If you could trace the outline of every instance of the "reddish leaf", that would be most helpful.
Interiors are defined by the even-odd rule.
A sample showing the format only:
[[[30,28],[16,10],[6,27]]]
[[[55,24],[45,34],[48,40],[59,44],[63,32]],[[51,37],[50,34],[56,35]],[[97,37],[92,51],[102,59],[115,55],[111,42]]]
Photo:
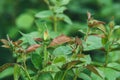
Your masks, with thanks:
[[[8,41],[5,39],[0,39],[0,40],[4,45],[8,45]]]
[[[75,43],[78,45],[82,45],[82,40],[77,37],[75,39]]]
[[[19,46],[23,41],[21,40],[17,40],[19,41],[12,42],[15,46]]]
[[[34,51],[39,47],[41,46],[39,44],[35,44],[27,48],[26,52],[28,53]]]
[[[44,40],[41,38],[34,38],[35,41],[42,42]]]
[[[6,48],[10,48],[8,41],[5,39],[0,39],[0,41],[5,45],[0,46]]]
[[[14,65],[14,63],[7,63],[1,66],[0,67],[0,72],[1,72],[7,68]]]
[[[102,32],[104,30],[105,32],[104,25],[102,25],[106,23],[105,22],[97,20],[95,20],[95,19],[91,17],[91,13],[89,12],[87,12],[88,20],[88,26],[91,27],[97,27],[97,29],[100,25],[100,31],[102,26]]]
[[[84,58],[85,55],[83,54],[77,54],[77,57],[80,58]]]
[[[25,50],[21,48],[20,48],[16,51],[19,53],[25,53]]]
[[[71,41],[71,38],[64,35],[61,35],[59,36],[54,39],[53,40],[48,47],[50,47],[58,45]]]
[[[102,78],[103,78],[96,68],[97,67],[95,67],[91,65],[87,65],[86,68],[94,73]]]
[[[88,26],[94,28],[92,27],[97,27],[102,24],[102,25],[106,23],[104,22],[93,19],[92,19],[88,21]]]
[[[74,66],[78,64],[82,62],[79,60],[75,60],[70,62],[69,62],[63,65],[62,68],[63,69],[67,68],[68,69],[73,68],[71,67],[76,67]]]

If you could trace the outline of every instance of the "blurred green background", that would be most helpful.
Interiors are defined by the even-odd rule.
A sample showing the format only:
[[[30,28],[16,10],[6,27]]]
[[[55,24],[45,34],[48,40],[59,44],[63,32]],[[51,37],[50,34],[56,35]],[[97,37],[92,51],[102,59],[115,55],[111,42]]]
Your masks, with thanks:
[[[36,30],[36,26],[34,22],[35,20],[35,19],[34,15],[40,11],[47,10],[48,8],[44,1],[42,0],[0,0],[0,39],[2,38],[6,38],[7,33],[8,34],[12,40],[16,40],[21,37],[19,31],[26,33]],[[65,11],[65,15],[66,14],[70,17],[73,22],[74,25],[78,27],[82,25],[86,25],[87,16],[86,13],[88,11],[90,11],[95,18],[99,20],[105,21],[107,23],[110,21],[113,16],[114,16],[116,24],[120,25],[120,0],[71,0],[71,1],[67,6],[68,9]],[[0,47],[0,66],[7,62],[14,62],[14,58],[13,60],[11,53],[12,54],[9,50],[4,48]],[[79,34],[75,33],[71,30],[68,34],[74,36],[73,34],[77,35]],[[72,30],[72,26],[65,24],[61,24],[61,26],[69,26]],[[0,46],[2,45],[0,42]]]

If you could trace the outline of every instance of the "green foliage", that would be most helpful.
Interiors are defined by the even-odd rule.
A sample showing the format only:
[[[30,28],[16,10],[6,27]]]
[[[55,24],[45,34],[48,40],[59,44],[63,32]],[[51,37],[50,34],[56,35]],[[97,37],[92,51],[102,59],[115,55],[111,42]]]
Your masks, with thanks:
[[[47,10],[40,10],[40,12],[36,13],[36,11],[29,11],[20,15],[15,19],[16,24],[18,28],[13,28],[9,31],[10,37],[8,36],[7,34],[7,39],[0,39],[0,43],[1,41],[3,43],[2,47],[10,49],[12,53],[13,58],[15,58],[15,59],[14,63],[7,63],[1,66],[0,67],[0,79],[3,79],[8,76],[13,75],[14,80],[20,80],[18,79],[25,80],[83,80],[119,80],[120,78],[120,58],[119,60],[120,52],[120,26],[115,24],[114,20],[110,21],[107,26],[105,22],[97,20],[93,18],[90,12],[87,12],[87,24],[72,22],[70,18],[65,14],[64,13],[67,8],[66,5],[68,5],[68,3],[73,2],[74,5],[69,5],[68,7],[71,7],[71,11],[80,13],[85,13],[86,15],[86,10],[81,11],[83,12],[78,11],[79,7],[78,6],[75,10],[74,8],[75,4],[77,4],[80,2],[85,4],[87,2],[94,2],[89,0],[83,1],[61,0],[44,0],[44,1],[47,5],[49,9]],[[107,11],[111,13],[112,9],[111,4],[112,6],[112,0],[108,0],[106,1],[96,1],[96,4],[103,4],[110,7],[108,10],[108,8],[102,9],[98,15],[102,13],[101,17],[107,15]],[[17,35],[18,30],[21,35],[20,39],[19,39],[15,41],[10,38],[12,36],[14,36],[12,32],[10,31],[14,30]],[[30,33],[24,32],[30,29],[33,29]],[[70,31],[69,30],[75,35],[71,36],[72,34],[68,32]],[[32,15],[34,14],[36,18],[35,19]],[[83,9],[88,9],[84,7],[83,7]],[[5,3],[3,1],[1,4]],[[0,8],[2,8],[1,6],[0,4]],[[33,28],[32,26],[34,26],[34,30]],[[97,58],[97,60],[93,59]],[[79,6],[82,7],[82,5]],[[69,34],[71,35],[66,35]]]
[[[38,76],[38,80],[53,80],[53,79],[50,73],[41,73],[39,77]]]
[[[89,36],[86,41],[84,45],[83,43],[84,47],[84,50],[92,50],[101,48],[103,46],[101,42],[101,38],[96,36]]]
[[[62,55],[66,55],[71,54],[72,49],[68,46],[61,46],[57,48],[53,51],[53,55],[58,56]]]
[[[40,55],[36,54],[32,54],[31,58],[33,65],[34,63],[35,68],[40,69],[38,68],[42,68],[41,64],[42,66],[42,57],[41,59]]]
[[[49,18],[53,16],[53,12],[49,10],[45,10],[47,11],[43,11],[36,14],[35,16],[39,18]]]
[[[23,14],[19,16],[16,20],[16,25],[17,25],[19,29],[28,29],[32,26],[34,19],[34,17],[28,14]]]
[[[20,69],[19,65],[15,65],[14,68],[14,80],[18,80],[20,76]]]

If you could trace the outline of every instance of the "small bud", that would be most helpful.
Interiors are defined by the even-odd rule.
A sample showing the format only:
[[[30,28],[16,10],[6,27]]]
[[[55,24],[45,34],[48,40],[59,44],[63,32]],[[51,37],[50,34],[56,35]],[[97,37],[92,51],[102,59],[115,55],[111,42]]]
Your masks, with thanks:
[[[47,40],[49,36],[47,29],[44,33],[44,40]]]
[[[87,11],[88,20],[92,19],[91,18],[91,13]]]

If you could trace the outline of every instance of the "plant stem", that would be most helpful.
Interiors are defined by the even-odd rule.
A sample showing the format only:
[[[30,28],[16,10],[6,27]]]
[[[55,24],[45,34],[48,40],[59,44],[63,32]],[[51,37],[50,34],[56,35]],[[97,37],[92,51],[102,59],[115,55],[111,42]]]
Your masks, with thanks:
[[[22,54],[23,62],[23,67],[22,67],[26,74],[29,80],[31,80],[31,78],[27,70],[26,61],[26,57],[25,53]]]
[[[66,70],[63,75],[62,80],[66,80],[64,79],[66,74],[68,70]]]
[[[105,63],[105,67],[108,63],[108,55],[110,51],[110,48],[113,43],[109,45],[108,50],[106,50]],[[111,29],[108,35],[108,43],[110,40],[111,36],[113,32],[113,30]]]
[[[77,76],[76,74],[73,80],[77,80]]]
[[[31,80],[31,78],[27,70],[22,66],[21,67],[24,71],[25,72],[28,79]]]
[[[47,47],[48,46],[44,45],[44,62],[43,67],[45,67],[48,61],[48,56]]]
[[[105,57],[105,67],[108,63],[108,55],[109,51],[107,51]]]
[[[87,30],[86,35],[84,39],[84,41],[86,41],[90,31],[90,28],[88,26]]]
[[[77,80],[78,75],[80,72],[80,71],[77,67],[76,69],[75,76],[73,80]]]
[[[25,69],[27,69],[26,62],[26,56],[23,52],[22,56],[23,60],[23,65]]]
[[[53,23],[54,31],[57,32],[57,19],[55,14],[53,18],[55,19],[53,19]]]

